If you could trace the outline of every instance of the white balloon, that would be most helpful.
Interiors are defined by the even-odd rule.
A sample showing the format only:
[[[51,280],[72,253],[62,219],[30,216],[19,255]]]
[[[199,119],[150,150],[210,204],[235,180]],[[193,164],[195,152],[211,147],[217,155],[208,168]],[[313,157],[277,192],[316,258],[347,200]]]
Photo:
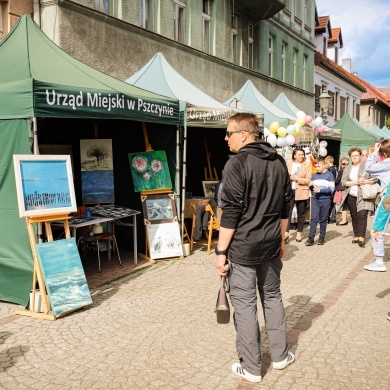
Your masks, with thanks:
[[[302,126],[298,123],[295,123],[294,126],[296,130],[297,131],[301,130]]]
[[[326,157],[327,155],[327,149],[325,147],[321,146],[320,145],[319,151],[319,155],[323,157]]]
[[[316,117],[314,121],[315,126],[318,127],[322,125],[323,123],[323,119],[320,117]]]
[[[305,112],[301,111],[298,111],[296,114],[297,118],[306,118],[306,116]]]
[[[296,130],[295,125],[289,125],[287,128],[287,133],[289,134],[293,134]]]
[[[303,148],[306,154],[308,154],[310,152],[310,148],[307,146]]]
[[[277,140],[277,146],[282,147],[286,144],[286,138],[284,137],[279,137]]]
[[[277,139],[275,135],[274,134],[270,134],[267,138],[267,142],[269,142],[272,147],[275,147],[277,144]]]
[[[293,135],[289,134],[286,136],[285,143],[286,141],[286,145],[290,146],[295,144],[295,137]]]
[[[264,128],[264,136],[265,138],[269,136],[270,134],[270,130],[268,128]]]
[[[328,144],[327,143],[325,140],[321,140],[323,141],[320,141],[319,145],[325,148],[326,148]]]

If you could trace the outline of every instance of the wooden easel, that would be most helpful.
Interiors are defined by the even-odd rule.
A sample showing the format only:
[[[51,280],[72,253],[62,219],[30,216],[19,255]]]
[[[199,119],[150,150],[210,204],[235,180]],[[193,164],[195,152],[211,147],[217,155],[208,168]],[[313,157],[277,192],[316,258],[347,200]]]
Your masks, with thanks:
[[[33,310],[16,310],[14,314],[22,315],[50,320],[53,320],[69,313],[68,312],[57,315],[50,314],[51,309],[47,294],[46,288],[36,249],[36,239],[33,226],[36,223],[45,223],[45,227],[47,236],[49,242],[53,241],[53,236],[51,226],[51,222],[60,221],[64,222],[65,237],[70,239],[70,232],[68,219],[70,218],[68,214],[58,214],[60,215],[27,217],[26,220],[29,238],[34,262],[31,306]],[[35,306],[36,284],[37,280],[43,304],[43,313],[34,312]]]
[[[209,151],[208,152],[208,148],[206,140],[204,140],[206,153],[207,165],[207,169],[205,166],[204,169],[205,181],[216,181],[220,180],[218,178],[217,172],[215,167],[211,168],[211,164],[210,159],[212,157]]]

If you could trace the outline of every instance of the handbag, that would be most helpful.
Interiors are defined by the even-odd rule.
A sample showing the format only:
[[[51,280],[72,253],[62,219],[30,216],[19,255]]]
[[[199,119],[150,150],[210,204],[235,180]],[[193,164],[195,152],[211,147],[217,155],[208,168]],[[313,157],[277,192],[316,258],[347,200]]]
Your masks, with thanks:
[[[384,197],[382,204],[385,211],[388,212],[390,211],[390,195],[388,195]]]
[[[230,321],[230,307],[227,295],[229,291],[229,283],[226,276],[221,276],[221,286],[218,292],[215,310],[218,324],[228,324]]]
[[[376,198],[381,189],[379,184],[377,183],[373,184],[364,184],[360,186],[360,188],[362,192],[362,198],[365,200],[372,200]]]

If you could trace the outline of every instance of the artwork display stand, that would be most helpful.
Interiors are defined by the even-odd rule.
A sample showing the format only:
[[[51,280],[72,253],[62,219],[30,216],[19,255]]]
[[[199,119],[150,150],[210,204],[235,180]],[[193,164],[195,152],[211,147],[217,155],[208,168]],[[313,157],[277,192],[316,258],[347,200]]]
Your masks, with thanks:
[[[51,308],[47,293],[42,270],[38,259],[38,255],[36,245],[37,244],[34,229],[34,224],[45,223],[45,227],[46,229],[48,242],[53,242],[53,236],[51,226],[51,222],[63,221],[64,224],[65,238],[71,238],[68,219],[70,218],[68,214],[58,214],[60,215],[27,217],[26,220],[28,232],[34,263],[33,275],[32,292],[30,306],[33,310],[16,310],[15,314],[45,319],[53,321],[58,318],[66,314],[70,313],[70,311],[59,315],[50,314]],[[41,294],[43,309],[43,313],[35,312],[36,285],[37,281]]]
[[[205,144],[206,155],[207,163],[207,168],[205,167],[204,169],[205,181],[216,181],[220,180],[218,178],[217,172],[215,167],[211,168],[211,164],[210,159],[212,157],[209,151],[208,152],[208,148],[206,140],[204,140]]]

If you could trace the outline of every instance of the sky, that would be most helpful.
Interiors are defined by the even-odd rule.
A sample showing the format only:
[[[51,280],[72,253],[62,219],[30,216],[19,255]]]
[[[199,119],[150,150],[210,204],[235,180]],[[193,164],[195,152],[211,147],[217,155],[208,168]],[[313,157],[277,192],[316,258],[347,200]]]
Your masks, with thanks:
[[[331,28],[341,27],[343,42],[343,48],[340,53],[340,66],[342,58],[351,58],[351,62],[352,72],[356,72],[358,76],[376,87],[390,87],[390,0],[316,0],[318,15],[323,16],[330,15]]]

